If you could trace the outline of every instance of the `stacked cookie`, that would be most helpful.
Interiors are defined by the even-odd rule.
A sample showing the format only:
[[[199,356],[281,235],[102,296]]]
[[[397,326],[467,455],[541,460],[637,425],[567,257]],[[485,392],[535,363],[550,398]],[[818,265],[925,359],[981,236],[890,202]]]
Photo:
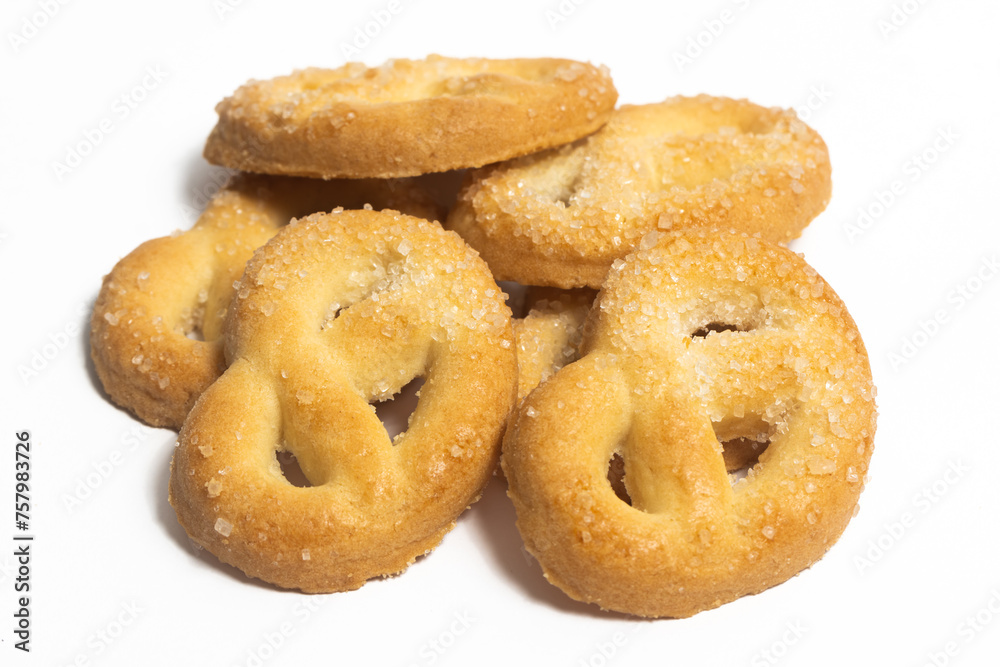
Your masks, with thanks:
[[[374,69],[355,64],[248,83],[224,101],[204,152],[209,161],[244,172],[216,195],[191,230],[141,245],[106,276],[92,319],[92,357],[109,397],[151,424],[181,429],[170,480],[170,499],[187,534],[222,560],[270,583],[311,592],[343,591],[400,571],[436,545],[488,482],[501,453],[522,536],[552,582],[577,599],[644,616],[685,616],[782,582],[819,558],[841,534],[857,504],[874,436],[874,391],[861,336],[835,293],[801,258],[779,245],[799,235],[830,198],[830,166],[823,140],[791,112],[706,96],[614,109],[617,95],[607,70],[559,59],[461,60],[433,56],[421,61],[396,60]],[[406,430],[391,439],[373,409],[419,378],[424,382]],[[422,174],[468,169],[459,193],[441,197]],[[526,285],[524,312],[514,319],[496,279]],[[307,481],[293,485],[278,461],[293,454]]]

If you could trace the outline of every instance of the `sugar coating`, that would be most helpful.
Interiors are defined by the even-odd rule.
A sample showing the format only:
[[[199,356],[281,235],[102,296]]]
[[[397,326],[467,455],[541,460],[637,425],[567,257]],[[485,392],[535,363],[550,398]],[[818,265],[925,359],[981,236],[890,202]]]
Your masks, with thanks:
[[[526,547],[539,560],[549,580],[574,597],[620,611],[647,616],[686,616],[779,583],[816,561],[835,542],[855,512],[872,451],[876,414],[869,362],[857,328],[838,297],[813,268],[789,250],[753,236],[733,232],[653,231],[642,237],[635,251],[613,266],[590,314],[577,361],[563,368],[526,398],[505,439],[503,463]],[[735,442],[746,449],[746,474],[729,476],[725,450]],[[609,462],[617,456],[623,461],[625,503],[609,478]]]
[[[224,537],[229,537],[232,532],[233,524],[223,518],[219,517],[212,528],[218,533]]]
[[[310,268],[304,275],[284,270],[286,258],[292,258],[296,266],[312,266],[322,262],[322,257],[334,251],[344,258],[337,270],[324,272],[338,289],[330,292],[331,300],[317,319],[320,330],[332,332],[337,328],[337,320],[349,312],[353,319],[363,319],[378,330],[382,338],[393,339],[399,334],[427,327],[428,335],[435,341],[457,340],[471,332],[494,338],[498,346],[510,324],[511,314],[492,282],[481,282],[484,267],[476,252],[464,244],[457,235],[439,229],[428,235],[427,222],[387,209],[368,219],[381,221],[377,224],[364,224],[356,216],[318,214],[295,222],[296,232],[273,240],[255,255],[239,287],[253,297],[237,301],[237,314],[256,312],[266,318],[281,308],[283,285],[294,291],[316,284],[321,269]],[[375,391],[375,398],[388,398],[393,381]],[[270,337],[270,328],[261,322],[260,336]],[[307,404],[312,398],[300,390],[299,401]],[[232,351],[238,356],[243,348],[237,345]],[[417,238],[424,242],[422,248],[416,245]],[[249,341],[249,334],[236,337]]]
[[[219,496],[222,490],[222,484],[218,481],[213,478],[205,485],[209,497],[215,497]]]
[[[609,266],[633,249],[647,231],[703,227],[729,228],[758,234],[771,241],[786,242],[795,237],[826,206],[830,193],[830,166],[825,142],[790,110],[765,109],[747,101],[705,96],[677,97],[658,104],[620,107],[601,130],[579,142],[472,172],[448,223],[484,255],[498,279],[541,285],[599,287]]]
[[[317,177],[399,177],[483,165],[578,139],[601,127],[613,108],[618,95],[606,70],[584,63],[561,59],[456,59],[432,55],[423,60],[393,59],[376,68],[353,62],[336,69],[309,68],[264,81],[250,81],[216,106],[220,119],[208,140],[204,153],[209,162],[251,171]]]
[[[434,223],[392,210],[337,210],[296,219],[255,252],[237,286],[223,336],[229,367],[202,397],[186,420],[172,467],[170,499],[187,534],[222,560],[268,582],[312,592],[355,589],[372,577],[397,573],[435,546],[487,483],[496,465],[503,428],[516,399],[517,373],[510,310],[484,262],[458,236]],[[391,440],[372,403],[391,398],[418,376],[424,381],[407,430]],[[309,485],[297,487],[283,474],[278,452],[292,453]],[[231,524],[229,539],[220,540],[219,515]]]
[[[517,348],[518,364],[518,397],[520,401],[536,387],[553,375],[565,365],[577,359],[585,322],[596,293],[586,289],[566,291],[549,288],[530,288],[526,296],[527,315],[514,321],[514,331]]]
[[[428,195],[412,181],[309,181],[301,179],[239,175],[215,195],[191,230],[146,242],[122,259],[105,279],[94,309],[91,325],[91,353],[98,375],[111,398],[150,424],[178,428],[198,396],[219,376],[225,366],[221,341],[223,323],[233,298],[246,298],[248,291],[237,282],[253,252],[294,216],[330,209],[335,204],[358,206],[371,200],[381,207],[392,207],[433,219],[441,214]],[[274,302],[262,304],[262,312],[273,312]]]

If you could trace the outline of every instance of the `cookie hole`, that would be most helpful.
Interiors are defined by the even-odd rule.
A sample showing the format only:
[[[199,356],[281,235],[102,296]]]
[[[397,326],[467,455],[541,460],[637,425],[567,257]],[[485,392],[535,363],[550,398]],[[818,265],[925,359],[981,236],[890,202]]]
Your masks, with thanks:
[[[568,189],[561,192],[555,199],[556,202],[562,204],[564,208],[568,208],[572,206],[571,198],[575,191],[571,189]]]
[[[402,270],[401,262],[387,262],[386,258],[380,256],[372,259],[368,265],[345,271],[344,283],[338,291],[336,298],[329,303],[325,311],[319,316],[319,330],[327,329],[352,306],[388,289],[399,276]]]
[[[701,305],[680,314],[682,331],[686,330],[691,338],[696,340],[706,338],[715,334],[749,332],[767,327],[775,323],[774,317],[763,304],[759,295],[740,288],[732,288],[733,294],[723,290],[711,291],[703,295]],[[737,268],[737,278],[742,271],[744,279],[747,271]]]
[[[769,444],[769,439],[762,442],[749,438],[737,438],[720,443],[723,447],[723,455],[727,470],[735,482],[746,478],[750,470],[758,464],[760,455],[765,451]]]
[[[562,203],[565,208],[570,208],[573,204],[573,199],[583,185],[582,180],[582,174],[579,172],[575,174],[574,178],[559,191],[555,198],[557,202]]]
[[[522,157],[520,165],[524,169],[521,173],[525,186],[532,194],[543,197],[555,204],[565,208],[572,206],[574,200],[586,186],[584,171],[587,165],[583,150],[578,150],[587,142],[585,138],[538,155],[546,157],[541,160],[534,156]]]
[[[282,451],[276,451],[275,455],[281,470],[282,474],[291,485],[301,488],[305,488],[313,486],[303,472],[296,458],[292,452],[286,450]]]
[[[527,287],[519,283],[510,281],[497,281],[497,285],[503,293],[507,305],[517,317],[522,318],[527,315],[526,301]]]
[[[341,314],[348,306],[343,306],[337,302],[333,302],[328,308],[322,319],[320,326],[321,330],[328,328]]]
[[[205,340],[203,333],[205,314],[205,307],[202,302],[192,307],[186,307],[182,309],[178,326],[185,337],[192,340],[201,341]]]
[[[742,418],[731,418],[712,424],[716,437],[722,447],[724,462],[733,484],[749,476],[751,472],[770,443],[773,428],[758,415],[750,415]]]
[[[625,472],[624,461],[620,454],[616,452],[609,461],[607,477],[612,489],[620,500],[631,506],[632,502],[626,488],[624,480]]]
[[[377,415],[382,422],[389,436],[395,444],[399,436],[407,430],[410,418],[417,406],[420,394],[420,390],[424,383],[424,378],[418,376],[401,388],[401,390],[388,399],[373,404]]]
[[[703,338],[712,333],[733,332],[739,332],[748,331],[750,328],[742,328],[737,325],[720,322],[711,322],[694,330],[690,335],[691,338]]]

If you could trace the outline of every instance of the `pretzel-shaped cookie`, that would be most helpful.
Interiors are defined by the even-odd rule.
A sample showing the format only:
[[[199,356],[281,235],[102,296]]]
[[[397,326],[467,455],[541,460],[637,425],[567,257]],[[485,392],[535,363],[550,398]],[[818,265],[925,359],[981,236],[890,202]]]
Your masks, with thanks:
[[[516,398],[516,361],[508,309],[484,262],[456,236],[433,223],[389,211],[337,211],[311,216],[284,229],[258,251],[248,265],[226,326],[227,370],[200,398],[183,426],[171,470],[170,500],[182,525],[194,541],[247,574],[278,585],[315,593],[359,588],[369,578],[399,572],[438,543],[464,509],[478,497],[496,465],[502,429]],[[391,441],[369,402],[388,399],[419,375],[425,379],[407,430]],[[312,486],[299,489],[283,477],[275,454],[280,450],[293,453]]]
[[[519,404],[533,390],[563,367],[579,358],[584,326],[596,293],[586,288],[567,290],[544,287],[529,287],[525,292],[524,306],[528,313],[512,321],[518,356],[518,400]],[[739,472],[755,462],[764,445],[755,439],[717,430],[717,435],[727,443],[723,453],[727,471]],[[619,496],[627,495],[622,482],[624,473],[620,457],[615,456],[611,463],[608,477]]]
[[[620,107],[602,129],[577,143],[471,172],[447,223],[482,254],[499,280],[514,280],[525,284],[599,288],[612,262],[630,252],[648,230],[712,227],[755,233],[778,243],[793,239],[827,204],[831,190],[829,157],[823,140],[791,111],[764,108],[743,100],[701,96],[673,98],[658,104]]]
[[[637,252],[614,264],[586,328],[582,359],[565,367],[528,397],[505,438],[502,462],[526,547],[540,562],[548,580],[576,599],[641,616],[687,616],[778,584],[817,561],[837,539],[854,513],[870,458],[875,427],[874,388],[862,339],[840,299],[816,272],[791,251],[743,234],[689,231],[646,235]],[[769,443],[744,479],[733,482],[726,469],[719,440],[752,439]],[[617,453],[624,461],[625,501],[616,496],[609,479],[609,462]]]
[[[248,82],[216,107],[220,118],[208,140],[203,155],[214,164],[256,172],[317,177],[398,177],[478,166],[551,147],[586,136],[605,123],[618,96],[607,70],[567,59],[457,59],[431,55],[424,60],[392,60],[375,69],[353,62],[334,70],[311,68],[269,80]]]
[[[427,195],[411,181],[324,181],[291,178],[239,175],[215,195],[191,230],[145,242],[122,259],[105,278],[91,318],[91,354],[98,375],[111,399],[149,424],[178,429],[200,393],[220,375],[225,367],[221,338],[226,311],[235,293],[233,286],[253,252],[293,217],[342,206],[359,208],[366,204],[396,208],[415,215],[433,217],[440,212]]]

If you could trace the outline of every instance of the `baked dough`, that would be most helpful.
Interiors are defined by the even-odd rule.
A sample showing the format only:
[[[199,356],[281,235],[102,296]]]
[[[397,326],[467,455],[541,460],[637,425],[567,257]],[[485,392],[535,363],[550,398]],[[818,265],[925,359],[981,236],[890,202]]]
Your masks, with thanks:
[[[431,222],[390,211],[359,211],[316,214],[285,228],[254,254],[238,287],[224,336],[230,367],[199,399],[183,426],[171,468],[170,501],[189,536],[222,560],[261,580],[310,593],[358,589],[369,578],[397,573],[437,545],[461,512],[477,499],[496,466],[502,431],[516,397],[516,361],[508,309],[484,262],[456,236]],[[372,404],[390,398],[418,376],[425,379],[407,429],[391,441]],[[311,486],[296,487],[281,473],[277,453],[291,452]]]
[[[104,279],[91,319],[91,354],[98,376],[111,399],[151,425],[178,429],[197,398],[225,369],[221,337],[227,309],[235,294],[234,286],[252,253],[293,217],[342,206],[360,208],[367,204],[394,208],[419,216],[435,218],[441,211],[421,188],[409,180],[375,180],[329,181],[240,174],[214,196],[191,230],[143,243],[120,261]]]
[[[779,246],[740,233],[689,231],[647,234],[634,254],[616,262],[590,314],[579,360],[564,367],[525,399],[505,437],[502,463],[526,548],[538,559],[548,580],[575,599],[638,616],[684,617],[779,584],[817,561],[839,537],[856,509],[872,450],[876,413],[868,357],[855,324],[830,286],[797,255]],[[769,444],[744,478],[727,475],[720,439],[748,438]],[[624,463],[624,500],[615,493],[609,467],[616,454]]]
[[[825,208],[831,194],[830,165],[826,147],[819,135],[788,110],[763,108],[748,101],[704,96],[671,98],[663,103],[620,107],[601,130],[577,143],[470,172],[457,205],[452,209],[446,226],[460,233],[489,263],[497,279],[565,288],[587,286],[599,289],[612,262],[627,255],[647,231],[712,227],[759,234],[766,240],[784,243],[798,236],[811,220]]]
[[[208,140],[203,155],[211,163],[248,171],[326,178],[397,177],[479,166],[574,141],[600,128],[612,112],[618,95],[606,69],[571,60],[546,58],[498,60],[477,58],[457,59],[431,55],[423,60],[392,60],[375,69],[353,62],[333,70],[310,68],[265,81],[250,81],[217,106],[219,120]]]

